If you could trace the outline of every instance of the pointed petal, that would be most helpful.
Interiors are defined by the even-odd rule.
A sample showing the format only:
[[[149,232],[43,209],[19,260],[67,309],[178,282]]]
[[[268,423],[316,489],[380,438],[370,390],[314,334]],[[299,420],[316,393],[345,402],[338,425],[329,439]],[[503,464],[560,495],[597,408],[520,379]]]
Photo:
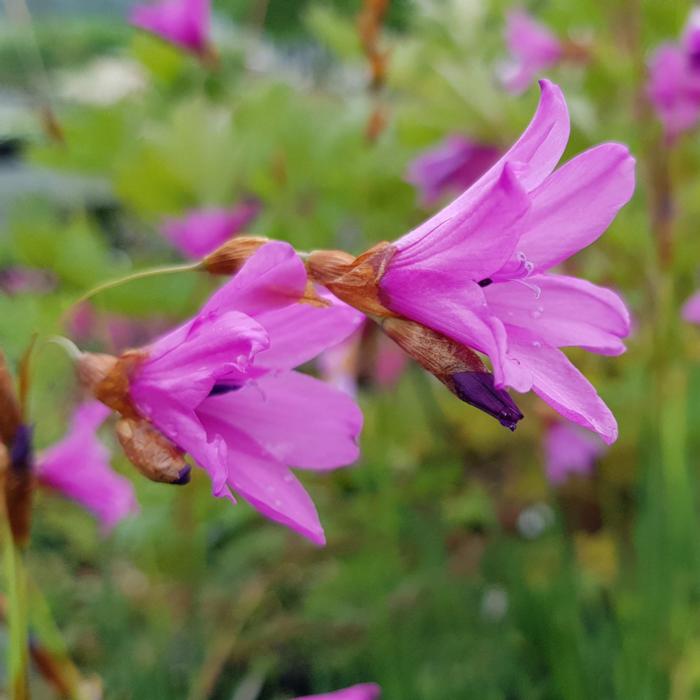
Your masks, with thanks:
[[[635,186],[635,160],[624,145],[613,143],[607,143],[588,150],[567,163],[547,179],[538,189],[531,193],[532,206],[523,223],[524,232],[518,244],[518,253],[534,264],[535,271],[544,271],[564,260],[594,242],[608,227],[619,211],[631,199]],[[514,259],[494,279],[510,277],[521,263]]]
[[[204,422],[206,417],[218,417],[218,421],[227,423],[249,436],[259,447],[279,460],[292,466],[323,470],[345,466],[355,461],[359,454],[357,442],[362,426],[362,414],[355,402],[346,394],[312,377],[296,372],[282,372],[274,375],[269,375],[237,391],[209,398],[198,411]]]
[[[575,423],[598,433],[608,445],[616,441],[618,434],[617,422],[610,410],[587,379],[574,366],[562,352],[525,333],[517,334],[509,333],[509,353],[528,371],[532,374],[534,392],[563,416]]]
[[[371,683],[356,685],[346,689],[319,695],[307,696],[295,699],[298,700],[378,700],[381,693],[381,688],[377,684]]]
[[[264,451],[245,434],[225,421],[222,416],[208,413],[201,418],[211,440],[220,437],[225,447],[227,463],[227,484],[266,517],[290,528],[320,546],[325,545],[325,536],[312,500],[301,484],[288,467]]]
[[[553,347],[578,346],[603,354],[615,355],[624,352],[625,347],[622,341],[630,332],[630,320],[629,313],[622,299],[614,292],[581,279],[560,275],[546,274],[533,276],[527,279],[527,286],[517,282],[495,283],[483,289],[491,311],[507,325],[527,329]]]
[[[481,190],[489,187],[501,176],[505,162],[513,165],[515,174],[521,186],[528,192],[539,186],[553,170],[561,157],[568,141],[570,125],[568,111],[563,95],[559,87],[547,80],[540,81],[541,97],[537,110],[532,120],[519,139],[499,161],[495,164],[472,186],[450,204],[397,242],[398,247],[405,247],[422,238],[436,229],[449,219],[459,216],[461,212],[470,209],[472,200],[477,197]]]

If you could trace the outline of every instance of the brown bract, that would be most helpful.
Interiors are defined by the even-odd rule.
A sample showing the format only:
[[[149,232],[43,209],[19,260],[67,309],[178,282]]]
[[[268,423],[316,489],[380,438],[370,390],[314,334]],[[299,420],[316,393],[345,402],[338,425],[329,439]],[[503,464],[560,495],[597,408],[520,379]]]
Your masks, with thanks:
[[[223,275],[232,275],[239,271],[243,265],[260,247],[269,242],[268,238],[255,236],[235,236],[208,255],[201,261],[200,268],[212,274]]]
[[[164,483],[186,483],[189,479],[189,468],[181,451],[149,423],[142,419],[122,418],[117,424],[116,433],[126,455],[142,474],[153,481]]]
[[[311,280],[327,287],[338,298],[366,314],[376,318],[394,317],[397,315],[380,302],[379,283],[396,249],[391,243],[381,242],[356,258],[342,251],[313,251],[306,259],[307,272]]]
[[[4,354],[0,351],[0,438],[5,445],[9,447],[12,443],[18,428],[21,422],[21,408],[17,396],[14,381],[7,366]]]
[[[130,378],[139,365],[148,358],[147,353],[137,350],[130,350],[118,357],[102,354],[83,353],[77,363],[77,374],[82,384],[100,401],[122,416],[117,425],[116,433],[127,457],[144,476],[156,482],[186,484],[189,470],[182,451],[147,420],[140,415],[131,398],[129,388]]]

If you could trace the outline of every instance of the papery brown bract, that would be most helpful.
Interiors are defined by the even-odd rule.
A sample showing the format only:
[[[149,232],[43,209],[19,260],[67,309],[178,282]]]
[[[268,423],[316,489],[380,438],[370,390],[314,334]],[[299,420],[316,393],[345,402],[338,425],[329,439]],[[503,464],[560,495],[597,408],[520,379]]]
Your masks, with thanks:
[[[238,272],[246,261],[262,246],[269,242],[268,238],[255,236],[245,236],[241,235],[231,239],[203,258],[200,268],[212,274],[230,276]]]

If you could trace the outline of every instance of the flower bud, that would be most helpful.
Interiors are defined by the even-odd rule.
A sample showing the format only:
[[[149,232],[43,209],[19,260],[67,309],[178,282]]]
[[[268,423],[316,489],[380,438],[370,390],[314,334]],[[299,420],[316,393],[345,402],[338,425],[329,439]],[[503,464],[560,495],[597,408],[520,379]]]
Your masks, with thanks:
[[[200,268],[212,274],[232,276],[239,271],[248,258],[252,256],[260,247],[270,241],[264,237],[239,235],[230,239],[204,258],[200,264]]]
[[[384,318],[381,323],[382,328],[406,353],[417,361],[420,365],[439,379],[447,388],[461,400],[479,409],[496,418],[504,426],[514,430],[518,422],[523,416],[512,399],[506,391],[495,387],[493,378],[476,352],[418,323],[401,318]]]
[[[152,481],[180,485],[189,483],[191,468],[186,462],[182,451],[144,419],[123,418],[117,423],[116,433],[120,443],[127,457],[141,473]]]
[[[25,546],[29,539],[31,524],[31,507],[34,484],[32,445],[32,433],[31,428],[25,425],[20,425],[16,431],[14,439],[9,448],[9,465],[5,478],[5,494],[8,519],[15,543],[21,547]]]

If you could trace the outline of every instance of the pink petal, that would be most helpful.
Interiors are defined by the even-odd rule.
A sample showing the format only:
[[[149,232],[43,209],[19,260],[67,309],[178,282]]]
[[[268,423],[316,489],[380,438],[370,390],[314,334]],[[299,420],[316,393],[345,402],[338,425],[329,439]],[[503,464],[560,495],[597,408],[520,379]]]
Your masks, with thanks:
[[[562,352],[542,342],[534,336],[522,332],[517,335],[509,332],[509,354],[518,361],[523,369],[531,373],[533,391],[563,416],[575,423],[598,433],[608,445],[616,441],[618,434],[617,423],[613,415],[591,384],[573,365]]]
[[[537,110],[532,120],[519,139],[499,161],[495,164],[472,186],[445,208],[396,242],[400,248],[404,248],[431,233],[450,219],[459,218],[472,209],[472,203],[479,195],[482,190],[492,187],[494,182],[501,179],[505,163],[510,163],[513,167],[513,172],[522,187],[529,192],[538,186],[553,170],[565,149],[569,134],[569,118],[566,103],[559,87],[546,80],[541,80],[540,85],[542,93]]]
[[[288,467],[264,451],[245,434],[226,421],[224,416],[203,410],[201,415],[210,440],[215,443],[217,439],[225,446],[228,485],[266,517],[290,528],[320,546],[325,545],[325,536],[312,500],[301,484]]]
[[[630,333],[630,320],[629,313],[620,297],[612,291],[581,279],[560,275],[547,274],[528,277],[527,285],[515,281],[490,285],[483,290],[491,310],[507,325],[528,329],[553,347],[580,346],[592,351],[610,355],[621,354],[625,349],[622,339]]]
[[[334,692],[318,695],[300,697],[295,700],[376,700],[380,697],[381,689],[376,683],[363,684],[356,685],[346,689]]]
[[[109,463],[109,451],[97,438],[96,431],[111,412],[107,407],[98,402],[94,401],[82,405],[76,412],[67,435],[60,441],[43,452],[38,461],[36,468],[38,479],[42,485],[54,489],[83,506],[99,519],[105,531],[112,529],[117,523],[138,509],[133,488],[129,481],[112,470]]]
[[[198,54],[204,51],[208,43],[208,39],[210,20],[210,0],[166,0],[159,3],[148,5],[135,5],[130,14],[129,20],[131,24],[144,30],[152,33],[167,41]]]
[[[570,474],[588,475],[594,468],[596,459],[604,452],[605,448],[598,438],[573,425],[565,423],[556,423],[548,429],[544,439],[544,446],[547,478],[554,484],[559,484],[565,481]]]
[[[162,229],[163,233],[184,255],[193,259],[199,259],[204,257],[234,236],[244,230],[254,219],[260,211],[260,204],[254,200],[249,200],[229,208],[208,208],[193,210],[180,218],[165,219]]]
[[[315,307],[305,303],[297,303],[282,309],[265,312],[257,315],[257,320],[264,326],[270,337],[270,346],[256,357],[255,366],[270,369],[290,369],[310,361],[326,349],[334,346],[343,341],[357,331],[365,321],[364,315],[339,300],[327,291],[318,291],[321,297],[330,302],[331,306],[323,308]]]
[[[362,426],[362,413],[352,399],[346,394],[316,379],[297,372],[290,371],[266,376],[240,390],[209,398],[197,411],[204,423],[205,417],[218,417],[218,422],[229,424],[247,435],[264,451],[280,461],[292,466],[323,470],[337,468],[354,462],[360,453],[357,443]]]
[[[592,243],[606,230],[618,212],[631,198],[635,185],[635,162],[626,147],[620,144],[608,143],[589,149],[561,167],[538,188],[531,193],[532,206],[523,223],[524,232],[517,246],[519,257],[530,261],[536,271],[544,271],[564,260]],[[522,262],[514,258],[494,279],[513,277]]]
[[[398,250],[391,260],[381,283],[382,290],[391,299],[391,289],[398,273],[407,272],[413,277],[427,273],[449,278],[452,284],[478,282],[500,269],[512,255],[517,245],[522,229],[519,224],[529,209],[530,204],[528,195],[521,187],[510,165],[506,162],[499,177],[469,200],[464,200],[464,207],[458,211],[453,209],[450,217],[445,219],[434,229],[417,239],[411,235],[396,242]]]
[[[686,321],[700,324],[700,291],[695,293],[687,300],[682,309],[682,318]]]

